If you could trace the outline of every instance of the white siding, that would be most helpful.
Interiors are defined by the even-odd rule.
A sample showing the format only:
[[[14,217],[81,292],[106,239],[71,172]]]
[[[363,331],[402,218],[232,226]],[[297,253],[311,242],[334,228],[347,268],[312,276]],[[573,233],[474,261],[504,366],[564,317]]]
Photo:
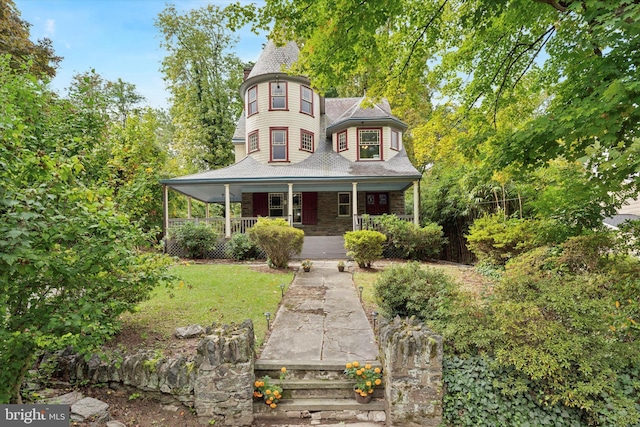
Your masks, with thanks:
[[[630,199],[626,201],[624,206],[622,206],[618,212],[618,214],[631,214],[640,216],[640,198],[636,199]]]
[[[358,146],[357,127],[352,127],[347,129],[347,142],[348,150],[340,152],[341,155],[351,161],[357,161]],[[391,149],[391,127],[382,127],[382,141],[381,146],[382,152],[382,156],[385,161],[391,159],[399,152]],[[332,142],[333,150],[337,152],[337,137],[338,133],[334,133],[332,136]],[[402,132],[398,131],[399,137],[400,147],[402,147]],[[376,128],[374,125],[370,128]],[[364,160],[368,162],[372,160]],[[363,128],[367,128],[364,125]]]
[[[314,134],[314,147],[317,147],[320,130],[320,122],[319,97],[314,91],[314,100],[313,105],[314,115],[312,116],[300,112],[300,83],[287,82],[287,110],[269,110],[270,102],[269,82],[265,82],[258,85],[258,113],[246,118],[246,131],[247,135],[255,130],[259,130],[259,151],[249,154],[261,163],[268,163],[270,159],[270,127],[288,128],[288,155],[289,163],[284,164],[296,163],[306,159],[311,153],[300,150],[300,140],[301,130],[305,130]]]

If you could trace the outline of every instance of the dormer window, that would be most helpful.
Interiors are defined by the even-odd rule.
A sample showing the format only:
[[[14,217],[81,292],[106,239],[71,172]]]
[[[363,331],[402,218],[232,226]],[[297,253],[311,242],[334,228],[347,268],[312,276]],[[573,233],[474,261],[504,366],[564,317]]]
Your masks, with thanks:
[[[313,115],[313,91],[309,88],[301,85],[301,104],[300,109],[302,113],[314,116]]]
[[[258,112],[257,91],[257,86],[252,86],[248,91],[248,96],[247,115],[250,116],[257,113]]]
[[[359,145],[358,156],[358,160],[381,160],[381,147],[380,143],[381,139],[381,129],[358,129],[358,147]]]
[[[270,97],[271,101],[270,105],[270,109],[275,110],[287,110],[287,83],[285,82],[276,81],[270,83]]]
[[[400,141],[399,132],[392,129],[391,134],[390,148],[393,150],[399,151],[400,149]]]
[[[348,149],[347,140],[347,132],[346,130],[337,134],[337,151],[340,152],[345,151]]]

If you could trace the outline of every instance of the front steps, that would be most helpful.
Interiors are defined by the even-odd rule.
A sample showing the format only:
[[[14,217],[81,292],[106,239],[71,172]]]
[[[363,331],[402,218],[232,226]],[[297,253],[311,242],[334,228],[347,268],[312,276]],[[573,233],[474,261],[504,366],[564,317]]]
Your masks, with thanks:
[[[384,424],[386,419],[383,387],[378,387],[374,392],[372,401],[367,404],[360,404],[356,402],[353,387],[354,380],[346,379],[343,373],[346,364],[320,361],[302,362],[291,362],[284,360],[277,361],[269,360],[257,360],[255,366],[255,378],[260,379],[267,374],[274,382],[278,382],[281,367],[287,367],[287,377],[283,382],[283,398],[278,404],[277,408],[273,409],[264,404],[262,400],[254,401],[254,418],[258,420],[282,420],[307,419],[318,422],[344,422],[355,421]],[[373,362],[373,366],[379,366],[378,362]]]

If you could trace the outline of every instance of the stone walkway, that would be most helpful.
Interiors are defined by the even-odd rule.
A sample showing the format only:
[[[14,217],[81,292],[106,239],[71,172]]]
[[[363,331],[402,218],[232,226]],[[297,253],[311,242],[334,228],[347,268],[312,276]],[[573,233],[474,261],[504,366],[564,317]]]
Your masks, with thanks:
[[[349,362],[354,360],[371,361],[378,359],[378,351],[373,332],[359,300],[359,294],[352,281],[352,275],[347,272],[337,272],[337,260],[315,260],[310,272],[298,272],[293,282],[287,290],[282,303],[273,322],[271,332],[260,356],[260,360]]]

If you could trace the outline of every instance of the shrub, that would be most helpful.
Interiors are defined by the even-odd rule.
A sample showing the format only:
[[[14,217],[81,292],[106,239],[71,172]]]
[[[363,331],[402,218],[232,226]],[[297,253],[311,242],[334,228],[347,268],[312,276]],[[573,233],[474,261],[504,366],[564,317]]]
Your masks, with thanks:
[[[304,235],[303,231],[290,226],[286,220],[279,218],[274,219],[266,218],[260,218],[256,224],[247,231],[252,242],[260,247],[266,254],[268,258],[267,262],[270,267],[277,268],[286,268],[290,259],[293,254],[300,254],[303,245]]]
[[[518,375],[525,375],[531,382],[531,389],[538,393],[541,400],[551,405],[562,403],[567,406],[585,408],[595,425],[632,425],[640,420],[640,410],[623,388],[616,388],[620,373],[635,369],[640,365],[640,337],[629,327],[621,329],[620,321],[628,326],[636,321],[627,311],[623,321],[617,314],[626,308],[625,302],[635,301],[640,293],[640,262],[616,255],[605,249],[606,236],[596,234],[570,239],[560,246],[538,248],[507,263],[504,277],[494,290],[492,329],[501,332],[493,347],[498,363]],[[636,382],[636,397],[640,385]]]
[[[261,254],[260,248],[254,244],[250,237],[246,234],[234,234],[228,242],[226,248],[226,253],[229,258],[240,261],[245,260],[250,260],[259,258]]]
[[[468,248],[477,256],[480,261],[485,261],[495,265],[503,265],[510,259],[518,255],[546,243],[537,233],[540,225],[535,220],[511,218],[505,220],[503,214],[499,212],[478,219],[471,225],[467,236]]]
[[[422,260],[433,258],[439,254],[444,243],[442,227],[434,223],[429,223],[422,228],[411,222],[403,220],[394,215],[385,215],[372,219],[373,223],[379,225],[381,232],[387,236],[387,245],[393,247],[401,253],[401,257],[405,259]]]
[[[371,230],[359,230],[345,233],[345,248],[348,250],[347,255],[353,258],[358,264],[360,268],[370,267],[373,262],[382,256],[383,248],[383,244],[386,240],[386,236],[379,232]]]
[[[187,222],[178,227],[171,232],[172,237],[174,238],[179,246],[186,250],[188,258],[193,258],[202,259],[207,257],[207,253],[215,249],[218,240],[218,236],[214,229],[204,224],[196,224],[191,222]]]
[[[392,318],[397,316],[404,317],[416,316],[424,321],[436,320],[441,318],[445,315],[451,296],[455,289],[455,285],[452,279],[447,274],[440,270],[431,268],[423,268],[418,262],[411,262],[406,264],[393,266],[385,270],[374,284],[374,292],[378,305],[384,312],[386,316]]]

